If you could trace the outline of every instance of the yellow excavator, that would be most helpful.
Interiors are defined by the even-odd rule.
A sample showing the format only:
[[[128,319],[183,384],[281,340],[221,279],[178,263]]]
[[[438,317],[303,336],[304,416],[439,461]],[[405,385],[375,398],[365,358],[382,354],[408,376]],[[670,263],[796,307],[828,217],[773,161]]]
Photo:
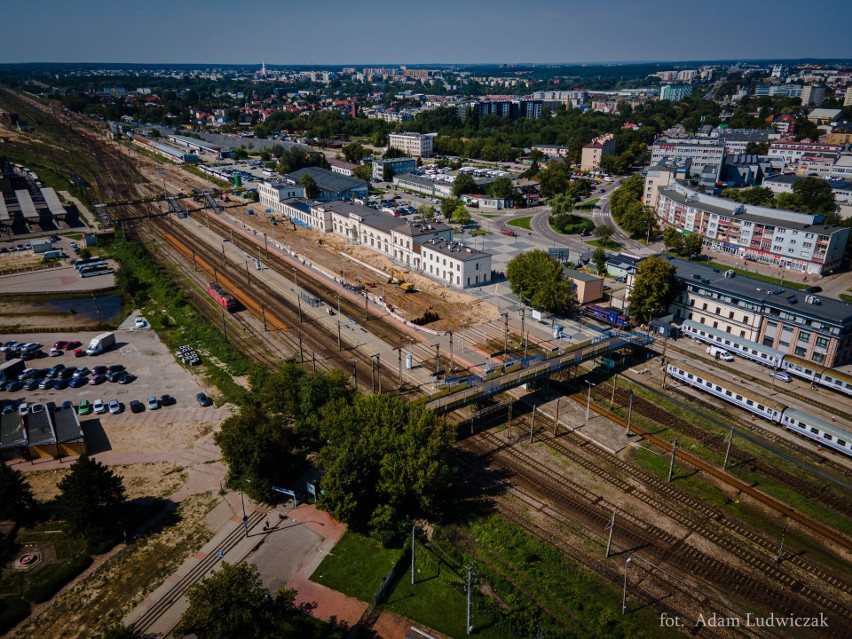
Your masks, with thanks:
[[[416,289],[413,284],[405,280],[401,273],[394,269],[391,273],[389,280],[389,283],[397,284],[401,289],[407,293],[412,292]]]

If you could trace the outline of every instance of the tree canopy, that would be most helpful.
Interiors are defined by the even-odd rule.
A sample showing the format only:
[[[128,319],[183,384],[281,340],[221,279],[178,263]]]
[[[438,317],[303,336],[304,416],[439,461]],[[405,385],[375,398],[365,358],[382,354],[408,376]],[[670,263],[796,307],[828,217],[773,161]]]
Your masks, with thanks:
[[[427,409],[387,395],[358,395],[351,405],[338,399],[321,409],[321,434],[326,443],[319,455],[318,465],[324,472],[320,505],[336,518],[345,521],[355,530],[366,531],[383,544],[391,544],[404,536],[412,519],[418,516],[436,514],[440,511],[453,470],[448,454],[455,441],[455,425],[440,418]]]
[[[453,183],[452,192],[453,196],[457,198],[464,194],[472,194],[479,193],[479,187],[473,177],[467,174],[459,174]]]
[[[468,224],[471,220],[471,216],[467,208],[463,204],[459,204],[459,206],[454,210],[452,214],[451,221],[456,224],[463,225]]]
[[[678,285],[675,276],[676,268],[667,260],[657,256],[651,256],[641,261],[637,268],[629,301],[629,313],[644,322],[648,322],[652,316],[658,316],[667,311],[671,303],[678,294]]]
[[[791,210],[824,215],[826,223],[835,224],[839,222],[839,216],[836,211],[835,195],[829,184],[823,178],[808,176],[794,182],[791,193],[784,193],[776,194],[767,187],[729,188],[723,190],[719,196],[749,204],[787,210]]]
[[[594,250],[591,260],[595,267],[598,274],[606,274],[607,270],[606,261],[607,263],[607,258],[606,253],[603,248],[599,247]]]
[[[502,199],[511,199],[515,197],[515,190],[511,178],[505,177],[498,178],[488,185],[487,190],[491,196]]]
[[[29,483],[21,472],[0,461],[0,521],[10,520],[19,523],[29,517],[35,509],[35,501]]]
[[[358,143],[352,143],[342,148],[343,155],[347,162],[359,164],[364,157],[372,155],[370,151]]]
[[[312,176],[306,173],[300,177],[299,184],[305,189],[305,197],[309,199],[314,199],[320,195],[320,190],[316,182]]]
[[[650,207],[643,205],[642,200],[644,188],[644,180],[640,174],[636,174],[624,180],[619,188],[614,191],[610,200],[610,205],[613,217],[621,228],[632,237],[641,237],[647,235],[657,227],[657,220],[654,210]]]
[[[679,256],[686,257],[691,260],[701,254],[703,247],[704,236],[697,233],[692,233],[688,235],[681,234],[678,230],[672,227],[667,227],[663,233],[663,240],[665,247]]]
[[[57,499],[57,516],[64,521],[72,533],[84,536],[88,542],[95,544],[107,540],[116,533],[122,507],[125,503],[125,491],[122,478],[111,469],[83,454],[70,468],[70,472],[58,483],[60,494]]]
[[[516,256],[508,263],[506,272],[512,292],[534,308],[557,314],[567,314],[573,309],[575,299],[571,282],[562,275],[562,264],[541,250],[533,250]]]
[[[440,209],[441,213],[444,217],[449,220],[456,209],[462,204],[460,200],[454,197],[450,198],[445,198],[441,200]]]
[[[272,595],[263,587],[257,567],[249,563],[231,564],[223,563],[221,568],[187,590],[188,607],[177,630],[180,636],[194,635],[200,639],[265,639],[272,637],[283,639],[300,639],[304,637],[332,637],[333,628],[301,612],[295,604],[295,591],[283,589]]]

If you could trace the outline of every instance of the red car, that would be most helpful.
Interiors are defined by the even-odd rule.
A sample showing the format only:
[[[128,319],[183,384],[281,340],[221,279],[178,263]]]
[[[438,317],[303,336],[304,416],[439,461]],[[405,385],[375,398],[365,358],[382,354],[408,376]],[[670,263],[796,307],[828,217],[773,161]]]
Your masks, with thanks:
[[[69,343],[65,341],[58,341],[53,344],[53,349],[58,350],[62,350],[66,349],[66,345]]]
[[[66,341],[68,342],[64,342],[64,350],[69,350],[76,349],[82,345],[81,342],[77,341]],[[76,356],[76,351],[75,354]]]
[[[74,356],[77,357],[83,357],[86,355],[85,350],[81,349],[82,348],[77,348],[74,352]]]

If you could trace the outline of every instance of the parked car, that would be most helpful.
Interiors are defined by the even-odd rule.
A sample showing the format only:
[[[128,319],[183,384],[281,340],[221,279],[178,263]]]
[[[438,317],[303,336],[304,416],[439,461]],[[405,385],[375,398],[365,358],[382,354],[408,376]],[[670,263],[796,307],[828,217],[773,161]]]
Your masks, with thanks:
[[[786,382],[790,382],[791,380],[790,376],[786,372],[780,371],[776,371],[769,373],[769,376],[781,381]]]
[[[125,370],[125,366],[118,364],[115,365],[111,365],[106,369],[110,372],[118,372],[123,371]]]
[[[38,389],[40,381],[37,379],[32,378],[27,380],[23,384],[23,390],[32,391]]]
[[[804,292],[809,294],[813,294],[822,292],[822,290],[821,286],[812,286],[805,289]]]
[[[22,416],[26,415],[29,411],[29,404],[26,402],[22,402],[18,407],[18,413],[21,417]]]
[[[45,412],[46,408],[44,404],[40,403],[35,403],[37,404],[33,404],[30,408],[30,414],[36,414],[40,413]]]
[[[136,380],[136,376],[129,373],[126,373],[118,379],[118,384],[129,384]]]
[[[64,350],[67,343],[66,341],[58,341],[53,344],[52,350]]]
[[[200,405],[200,406],[204,407],[211,406],[213,402],[205,393],[200,392],[196,395],[196,399]]]
[[[90,372],[91,372],[89,368],[84,366],[84,367],[77,368],[73,374],[73,377],[76,378],[81,377],[88,376]]]
[[[62,403],[61,408],[62,410],[73,409],[73,404],[74,403],[69,400],[67,400]]]
[[[92,409],[95,414],[104,414],[106,411],[106,407],[101,399],[97,399],[92,402]]]
[[[146,320],[145,319],[140,317],[141,318],[136,318],[134,323],[136,328],[147,328],[148,324]]]
[[[175,404],[176,402],[175,398],[167,394],[163,394],[160,399],[161,406],[170,406]]]
[[[112,383],[116,382],[127,373],[123,371],[114,371],[116,372],[111,372],[106,375],[107,380]]]
[[[81,342],[77,341],[68,341],[65,345],[64,350],[70,350],[75,349],[81,346]]]
[[[21,342],[14,340],[12,340],[5,343],[0,347],[0,351],[5,352],[9,352],[17,350],[21,346]]]
[[[71,388],[79,388],[86,385],[89,381],[89,377],[75,377],[70,381],[69,386]]]
[[[92,412],[92,408],[91,404],[88,399],[84,399],[80,401],[78,408],[78,415],[86,415]]]
[[[61,356],[65,353],[62,350],[53,348],[49,351],[48,355],[51,357],[56,357]]]
[[[62,390],[66,389],[69,385],[69,380],[65,379],[55,379],[53,382],[53,390]]]
[[[98,385],[104,383],[106,380],[106,376],[102,375],[96,375],[90,379],[89,384],[94,385]]]
[[[67,367],[63,369],[59,372],[58,378],[63,379],[71,379],[76,371],[76,367],[70,366],[72,367]]]
[[[17,380],[13,380],[6,383],[3,389],[8,392],[14,392],[18,391],[22,389],[24,384],[22,381]]]
[[[139,413],[145,411],[144,405],[139,401],[134,399],[130,401],[130,408],[132,413]]]
[[[39,385],[39,389],[46,390],[53,388],[54,380],[50,378],[45,378],[40,381]]]
[[[156,410],[160,408],[160,404],[158,399],[154,396],[149,396],[147,399],[147,408],[150,410]]]
[[[104,375],[106,374],[108,370],[106,366],[96,366],[91,370],[92,374],[97,375]]]
[[[122,410],[121,404],[115,399],[111,399],[108,404],[108,409],[110,414],[119,414]]]

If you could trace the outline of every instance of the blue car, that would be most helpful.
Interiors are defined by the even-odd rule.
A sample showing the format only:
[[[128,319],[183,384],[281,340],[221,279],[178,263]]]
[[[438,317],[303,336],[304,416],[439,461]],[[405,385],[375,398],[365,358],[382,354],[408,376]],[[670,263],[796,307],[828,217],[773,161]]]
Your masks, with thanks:
[[[29,379],[24,382],[23,389],[27,391],[32,391],[38,389],[39,383],[39,379]]]
[[[4,388],[5,390],[10,392],[14,392],[18,391],[22,389],[24,384],[22,381],[14,380],[7,383]]]
[[[78,388],[86,385],[89,381],[88,377],[82,376],[84,377],[77,377],[71,380],[69,384],[69,388]]]
[[[66,389],[69,385],[69,380],[65,379],[56,379],[53,384],[53,390],[62,390]]]

